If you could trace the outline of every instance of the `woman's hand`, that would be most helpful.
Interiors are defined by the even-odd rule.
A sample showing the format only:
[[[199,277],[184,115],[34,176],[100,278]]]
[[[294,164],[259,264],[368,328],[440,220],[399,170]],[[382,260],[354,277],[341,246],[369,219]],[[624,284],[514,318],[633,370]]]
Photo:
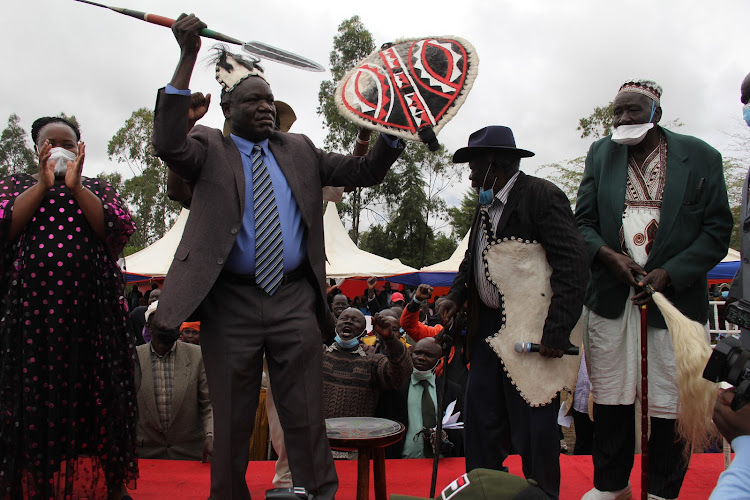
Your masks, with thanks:
[[[49,140],[45,140],[39,153],[38,174],[38,182],[45,190],[49,190],[54,184],[55,177],[54,172],[55,165],[49,161],[51,154],[50,152],[52,148]]]
[[[74,162],[69,160],[67,163],[67,171],[65,177],[65,184],[72,193],[75,194],[79,192],[83,189],[81,182],[81,177],[85,156],[85,144],[81,141],[78,142],[78,154]]]

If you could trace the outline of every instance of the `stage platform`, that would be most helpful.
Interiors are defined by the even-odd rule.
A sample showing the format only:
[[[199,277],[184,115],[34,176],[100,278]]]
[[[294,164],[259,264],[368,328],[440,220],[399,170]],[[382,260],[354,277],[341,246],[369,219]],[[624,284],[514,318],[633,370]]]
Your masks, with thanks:
[[[140,460],[140,476],[137,489],[131,492],[133,500],[145,500],[149,499],[206,500],[209,494],[210,474],[210,464],[189,461]],[[427,497],[429,491],[433,460],[424,459],[386,460],[388,494],[396,493]],[[723,468],[723,454],[698,454],[693,457],[680,496],[680,500],[704,500],[708,498]],[[593,468],[591,456],[576,456],[560,455],[562,481],[560,500],[577,500],[593,485]],[[263,500],[267,489],[274,488],[271,482],[274,472],[274,462],[250,462],[246,478],[252,497],[256,500]],[[354,500],[356,490],[356,461],[336,460],[336,467],[340,483],[337,500]],[[437,485],[437,492],[464,472],[464,461],[461,457],[440,460]],[[636,456],[631,482],[635,499],[640,498],[640,456]],[[505,461],[511,473],[521,475],[521,459],[515,454]],[[371,473],[370,498],[374,498]]]

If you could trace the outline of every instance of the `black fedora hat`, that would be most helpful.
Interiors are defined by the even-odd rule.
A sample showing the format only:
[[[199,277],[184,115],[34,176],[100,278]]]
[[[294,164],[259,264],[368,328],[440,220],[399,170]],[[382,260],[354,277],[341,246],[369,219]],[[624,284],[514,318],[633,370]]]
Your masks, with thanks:
[[[453,163],[464,163],[469,161],[477,152],[486,151],[504,151],[515,156],[520,158],[527,157],[532,157],[536,153],[526,150],[517,148],[515,142],[512,130],[508,127],[502,126],[487,126],[471,134],[468,141],[468,146],[457,150],[454,154],[452,159]]]

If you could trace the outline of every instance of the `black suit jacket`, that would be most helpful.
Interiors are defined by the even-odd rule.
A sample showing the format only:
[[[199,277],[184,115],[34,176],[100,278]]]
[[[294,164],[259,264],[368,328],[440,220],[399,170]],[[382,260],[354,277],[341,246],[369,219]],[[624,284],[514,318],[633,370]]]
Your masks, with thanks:
[[[563,192],[551,182],[521,172],[510,192],[495,234],[495,238],[514,237],[525,240],[537,240],[543,247],[553,272],[550,279],[553,295],[545,324],[541,344],[554,348],[564,349],[570,346],[569,335],[581,315],[585,290],[589,274],[585,244],[570,208],[569,201]],[[467,330],[466,355],[470,357],[471,340],[478,327],[480,299],[475,286],[474,259],[482,257],[475,254],[476,240],[481,222],[477,206],[470,235],[468,248],[450,290],[448,297],[460,306],[468,299],[469,309],[469,322]],[[502,291],[509,294],[514,291]]]
[[[376,413],[378,417],[392,420],[403,423],[408,429],[408,394],[411,383],[411,376],[409,379],[396,390],[384,392],[381,396]],[[444,413],[447,405],[454,401],[457,401],[454,413],[460,411],[462,414],[459,420],[463,422],[463,410],[464,394],[459,385],[446,379],[445,392],[440,414]],[[464,438],[462,429],[446,430],[449,439],[454,445],[449,456],[453,457],[464,456]],[[401,459],[404,444],[404,439],[386,448],[386,459]],[[436,377],[436,383],[438,390],[442,381],[442,377]]]

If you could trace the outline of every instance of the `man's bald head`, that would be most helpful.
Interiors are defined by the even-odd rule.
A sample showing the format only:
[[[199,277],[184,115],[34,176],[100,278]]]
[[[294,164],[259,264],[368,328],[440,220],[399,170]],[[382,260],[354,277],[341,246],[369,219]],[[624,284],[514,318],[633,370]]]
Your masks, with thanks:
[[[744,104],[748,104],[750,101],[750,72],[744,79],[741,86],[741,102]]]

